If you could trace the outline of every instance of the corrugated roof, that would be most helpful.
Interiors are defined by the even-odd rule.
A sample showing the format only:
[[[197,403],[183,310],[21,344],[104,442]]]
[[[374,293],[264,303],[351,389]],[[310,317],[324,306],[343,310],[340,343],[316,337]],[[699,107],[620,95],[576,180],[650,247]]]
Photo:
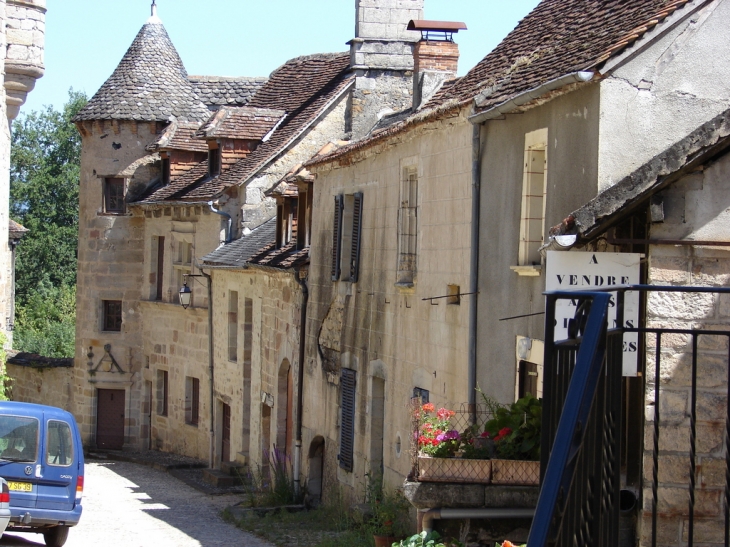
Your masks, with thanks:
[[[163,25],[155,18],[144,25],[113,73],[81,111],[75,116],[74,121],[103,120],[168,121],[172,116],[184,121],[206,120],[211,113],[198,97],[189,80],[184,66]]]
[[[261,140],[279,123],[286,114],[284,110],[279,110],[250,107],[230,107],[224,106],[201,127],[196,134],[196,138],[219,138]]]
[[[234,77],[200,76],[195,75],[188,78],[192,85],[194,90],[203,103],[213,110],[221,106],[245,106],[253,96],[268,80],[264,77]]]

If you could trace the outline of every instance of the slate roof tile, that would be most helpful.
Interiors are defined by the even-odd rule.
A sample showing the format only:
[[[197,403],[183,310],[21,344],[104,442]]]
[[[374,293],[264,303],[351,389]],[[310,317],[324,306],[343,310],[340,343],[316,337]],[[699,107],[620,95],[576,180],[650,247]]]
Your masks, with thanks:
[[[195,75],[188,78],[192,85],[194,90],[202,102],[207,105],[209,109],[214,110],[221,106],[245,106],[254,94],[263,86],[267,79],[263,77],[231,77],[199,76]]]
[[[219,138],[261,140],[280,122],[287,113],[282,110],[278,110],[250,107],[231,107],[223,106],[196,133],[196,138]]]
[[[292,240],[289,244],[277,249],[273,243],[262,249],[248,260],[250,265],[266,267],[287,270],[294,269],[309,263],[309,246],[299,250],[296,247],[296,241]]]
[[[215,265],[239,267],[245,267],[250,258],[258,254],[261,250],[274,244],[276,235],[276,218],[272,218],[263,223],[248,234],[230,243],[223,245],[214,251],[203,257],[203,263],[210,265]]]
[[[155,190],[150,194],[137,201],[137,203],[149,204],[167,200],[175,200],[182,193],[193,188],[200,184],[209,177],[208,172],[208,160],[203,161],[181,175],[175,178],[167,185]]]
[[[79,113],[75,116],[74,121],[103,120],[167,121],[172,117],[188,121],[205,121],[211,113],[197,96],[181,60],[164,27],[158,19],[152,18],[142,28],[114,72]]]

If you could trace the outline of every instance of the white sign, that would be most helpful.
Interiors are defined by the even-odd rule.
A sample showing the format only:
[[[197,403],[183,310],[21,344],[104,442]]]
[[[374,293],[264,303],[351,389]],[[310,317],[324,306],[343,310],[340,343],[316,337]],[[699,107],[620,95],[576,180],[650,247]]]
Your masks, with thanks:
[[[576,252],[547,251],[546,291],[579,291],[621,285],[640,284],[640,264],[641,254],[630,253]],[[574,317],[577,305],[577,300],[557,300],[555,313],[556,321],[554,340],[563,340],[568,338],[568,321]],[[623,376],[636,376],[638,368],[638,333],[624,333],[623,350]],[[639,293],[635,291],[626,291],[624,299],[624,327],[633,328],[639,326]],[[616,293],[614,292],[609,303],[608,320],[609,328],[616,328]]]

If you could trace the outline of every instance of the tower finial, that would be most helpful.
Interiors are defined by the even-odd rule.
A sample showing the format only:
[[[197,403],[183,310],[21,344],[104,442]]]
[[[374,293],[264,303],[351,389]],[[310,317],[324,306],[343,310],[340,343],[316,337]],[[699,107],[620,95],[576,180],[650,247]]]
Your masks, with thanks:
[[[152,0],[151,11],[151,16],[156,17],[157,15],[157,9],[156,0]]]

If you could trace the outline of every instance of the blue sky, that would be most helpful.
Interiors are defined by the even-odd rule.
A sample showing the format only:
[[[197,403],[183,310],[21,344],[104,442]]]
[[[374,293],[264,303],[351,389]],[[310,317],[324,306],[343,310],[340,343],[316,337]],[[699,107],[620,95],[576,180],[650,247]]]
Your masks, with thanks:
[[[354,36],[354,0],[157,0],[158,12],[190,75],[266,76],[290,58],[311,53],[347,51],[346,42]],[[68,88],[85,91],[90,97],[111,74],[149,15],[151,0],[49,0],[46,24],[45,76],[39,81],[21,111],[29,112],[49,103],[59,109],[66,100]],[[530,11],[538,4],[540,0],[425,0],[425,19],[464,21],[470,29],[455,36],[461,51],[460,74],[464,73],[488,53]]]

